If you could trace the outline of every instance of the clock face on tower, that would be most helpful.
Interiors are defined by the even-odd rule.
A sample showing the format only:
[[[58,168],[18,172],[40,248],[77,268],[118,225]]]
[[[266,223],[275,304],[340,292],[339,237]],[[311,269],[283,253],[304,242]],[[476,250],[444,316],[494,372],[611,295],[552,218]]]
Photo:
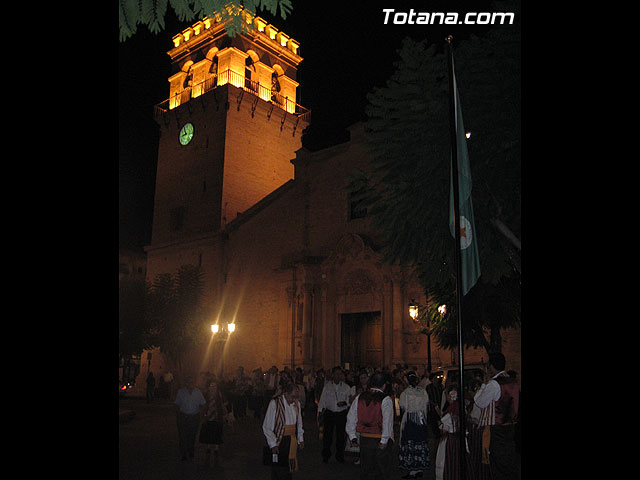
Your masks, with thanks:
[[[181,129],[179,135],[179,140],[181,145],[186,145],[192,140],[194,132],[194,128],[192,124],[190,123],[186,123]]]

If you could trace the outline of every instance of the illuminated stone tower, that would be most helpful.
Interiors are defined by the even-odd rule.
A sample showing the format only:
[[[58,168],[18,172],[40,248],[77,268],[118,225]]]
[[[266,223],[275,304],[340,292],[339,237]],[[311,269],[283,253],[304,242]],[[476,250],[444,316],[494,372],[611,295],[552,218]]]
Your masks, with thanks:
[[[169,78],[169,98],[155,107],[155,115],[160,131],[151,246],[145,247],[148,255],[147,279],[151,280],[159,273],[174,272],[183,264],[201,265],[204,270],[208,292],[215,294],[222,248],[215,238],[227,224],[294,177],[294,168],[291,162],[301,145],[302,132],[309,122],[309,112],[296,103],[298,64],[303,60],[299,55],[299,43],[259,17],[254,17],[249,32],[229,37],[218,20],[206,17],[173,37],[173,48],[167,52],[172,61],[172,74]],[[243,20],[249,23],[248,13],[242,12]]]
[[[155,108],[156,118],[161,128],[156,183],[152,238],[153,245],[184,240],[191,236],[216,231],[293,177],[293,166],[290,161],[301,146],[301,133],[308,123],[308,111],[296,104],[296,67],[302,59],[298,54],[299,43],[258,17],[253,18],[253,31],[230,38],[221,24],[213,18],[205,18],[173,37],[174,47],[168,53],[172,61],[173,75],[169,76],[170,97]]]

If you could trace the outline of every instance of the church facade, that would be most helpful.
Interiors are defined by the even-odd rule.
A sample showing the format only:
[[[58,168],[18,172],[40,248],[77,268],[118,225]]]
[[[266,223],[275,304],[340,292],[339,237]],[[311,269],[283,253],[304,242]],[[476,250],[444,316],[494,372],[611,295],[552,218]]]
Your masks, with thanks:
[[[427,337],[417,331],[407,309],[410,302],[426,303],[425,295],[409,267],[384,263],[378,251],[379,241],[365,212],[350,200],[347,185],[353,169],[366,169],[370,158],[361,123],[350,127],[350,141],[312,153],[302,147],[301,138],[311,113],[296,103],[296,68],[302,60],[298,42],[256,16],[252,31],[229,38],[220,23],[207,18],[173,37],[174,47],[168,52],[174,72],[169,79],[170,98],[155,108],[160,134],[151,245],[146,246],[148,282],[163,273],[174,273],[183,265],[199,265],[204,275],[205,304],[212,306],[212,322],[219,331],[188,356],[187,367],[194,373],[205,371],[232,373],[239,365],[248,370],[286,365],[307,368],[405,363],[423,365],[427,363]],[[519,331],[505,333],[505,354],[519,373]],[[157,375],[173,368],[156,349],[137,381],[141,385],[149,368]],[[442,349],[431,339],[431,361],[434,369],[454,363],[455,355]],[[484,350],[466,349],[465,362],[487,361]],[[230,322],[236,327],[232,334],[225,333]]]

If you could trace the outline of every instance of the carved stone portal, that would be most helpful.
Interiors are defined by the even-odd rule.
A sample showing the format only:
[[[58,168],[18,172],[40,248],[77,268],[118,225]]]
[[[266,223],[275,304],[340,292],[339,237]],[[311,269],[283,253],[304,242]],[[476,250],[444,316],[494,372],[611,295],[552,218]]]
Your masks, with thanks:
[[[355,295],[372,293],[377,290],[375,281],[370,278],[367,271],[363,269],[357,269],[350,272],[345,276],[343,286],[342,293],[346,295]]]

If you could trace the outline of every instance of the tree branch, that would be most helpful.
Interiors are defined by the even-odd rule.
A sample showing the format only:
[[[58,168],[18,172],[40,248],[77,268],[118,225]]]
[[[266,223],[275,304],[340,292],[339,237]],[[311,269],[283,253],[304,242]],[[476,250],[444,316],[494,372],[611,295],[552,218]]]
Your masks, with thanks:
[[[490,221],[498,231],[502,234],[521,252],[521,241],[513,233],[502,221],[497,218],[492,218]]]

